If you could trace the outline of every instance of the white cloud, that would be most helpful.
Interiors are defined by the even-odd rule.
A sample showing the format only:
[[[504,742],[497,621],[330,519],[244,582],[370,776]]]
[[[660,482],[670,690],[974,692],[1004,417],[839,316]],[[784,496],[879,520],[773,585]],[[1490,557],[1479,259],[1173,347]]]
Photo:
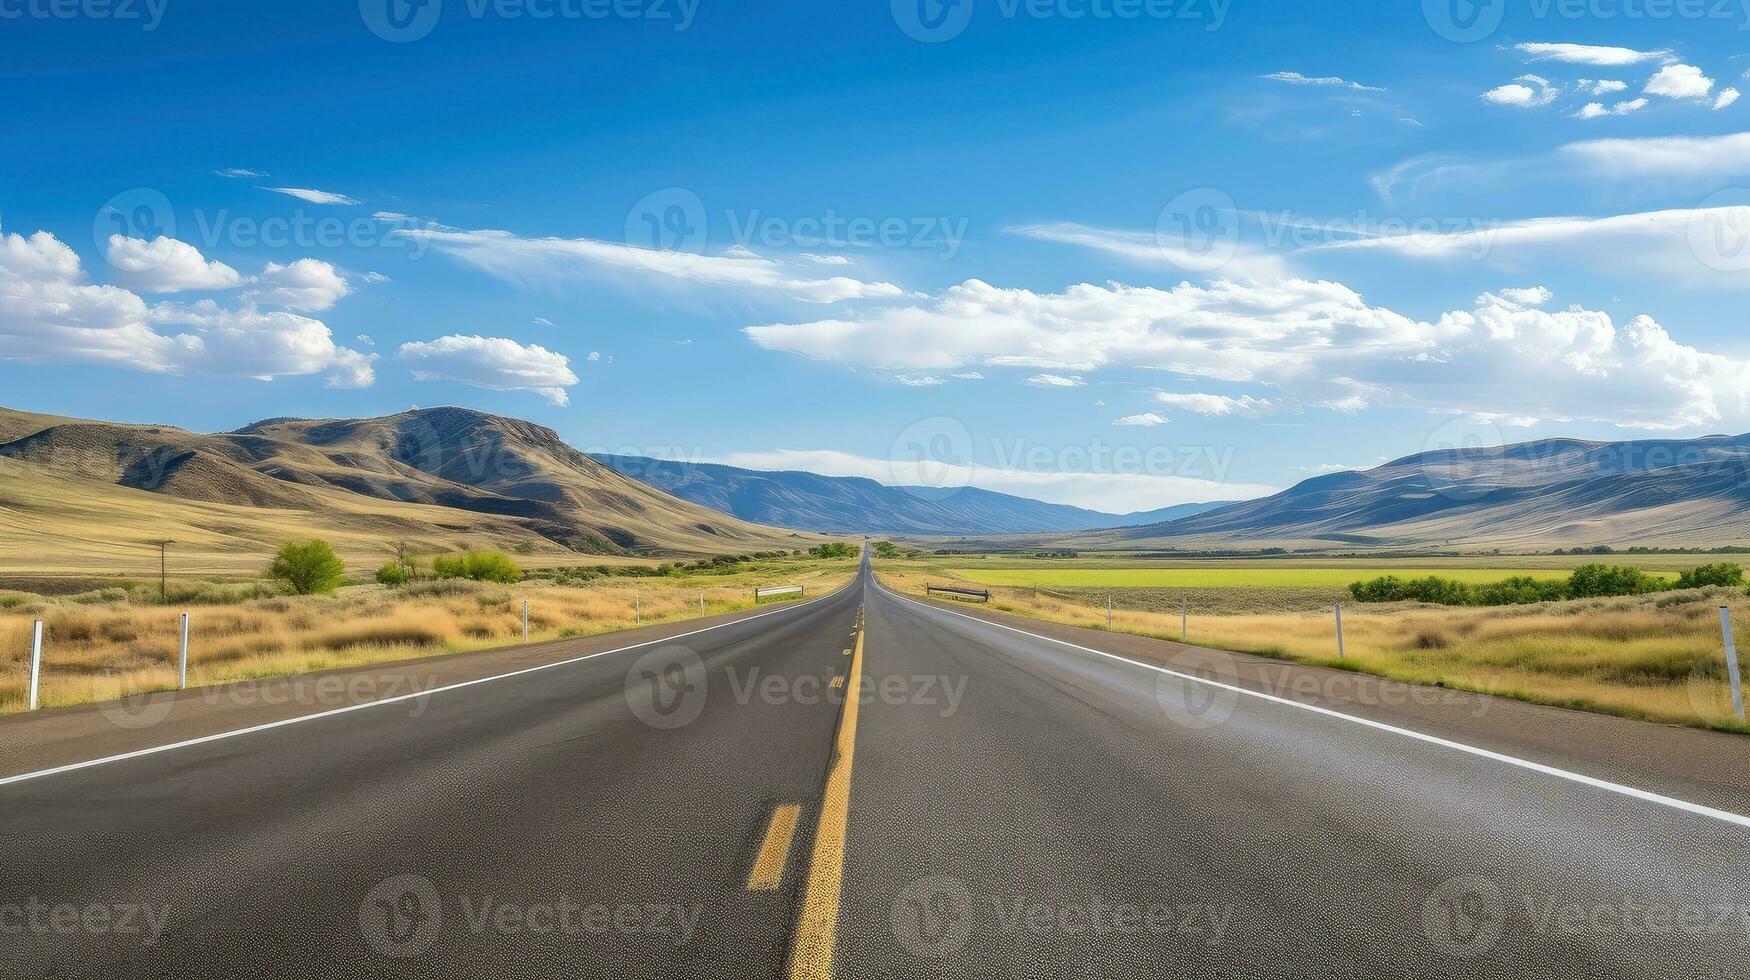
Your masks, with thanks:
[[[327,205],[356,205],[362,202],[342,194],[314,189],[286,187],[264,187],[263,189],[276,193],[291,196],[309,203]]]
[[[1547,288],[1542,286],[1533,286],[1524,288],[1503,288],[1498,291],[1499,295],[1506,300],[1524,306],[1540,306],[1552,299],[1554,294]]]
[[[1524,419],[1584,419],[1646,430],[1750,422],[1750,362],[1678,343],[1654,320],[1641,315],[1619,326],[1608,313],[1575,308],[1551,312],[1528,304],[1543,297],[1534,287],[1507,295],[1483,294],[1470,306],[1422,322],[1367,302],[1341,283],[1294,280],[1265,284],[1182,284],[1172,289],[1080,284],[1055,295],[995,287],[969,279],[927,304],[885,309],[858,318],[751,327],[745,331],[758,345],[833,360],[891,369],[949,370],[968,364],[1026,366],[1066,373],[1112,368],[1165,370],[1181,376],[1266,385],[1290,403],[1350,412],[1383,405]]]
[[[551,328],[555,327],[555,325],[552,321],[545,317],[535,317],[532,322],[535,325]]]
[[[832,476],[863,477],[890,486],[975,487],[1056,503],[1121,513],[1149,510],[1176,504],[1261,497],[1277,492],[1278,488],[1256,484],[1233,483],[1217,477],[1199,478],[1138,472],[1091,472],[1079,470],[1049,470],[970,463],[947,465],[932,461],[876,459],[833,450],[779,450],[767,452],[730,453],[710,461],[739,467],[771,471],[798,470]]]
[[[1496,105],[1520,108],[1538,107],[1549,104],[1557,97],[1558,91],[1549,81],[1539,76],[1527,74],[1515,79],[1513,83],[1502,85],[1484,92],[1481,97],[1485,101]]]
[[[231,179],[250,178],[263,178],[270,175],[266,173],[246,168],[225,168],[214,171],[215,175]]]
[[[1601,80],[1581,79],[1577,84],[1580,89],[1587,94],[1598,96],[1608,95],[1627,90],[1627,83],[1619,80]]]
[[[1118,426],[1152,427],[1167,424],[1169,420],[1155,413],[1149,412],[1123,417],[1115,420],[1113,424]]]
[[[320,311],[328,309],[351,291],[349,285],[328,262],[306,258],[284,265],[270,262],[244,293],[245,300],[262,304],[306,311]]]
[[[731,254],[707,255],[653,249],[592,239],[526,238],[501,230],[457,231],[432,228],[398,229],[395,233],[429,242],[431,246],[498,277],[519,284],[554,284],[587,275],[638,281],[657,279],[707,286],[776,292],[804,302],[832,303],[855,299],[900,298],[905,293],[892,283],[863,281],[841,276],[823,278],[740,248]]]
[[[1711,230],[1750,227],[1750,205],[1726,205],[1595,217],[1553,217],[1521,220],[1450,233],[1415,232],[1317,245],[1318,250],[1386,250],[1413,257],[1441,260],[1487,261],[1505,268],[1522,268],[1531,263],[1584,263],[1594,272],[1601,267],[1656,273],[1693,288],[1745,289],[1750,283],[1739,271],[1741,260],[1735,253],[1736,237],[1719,238]]]
[[[375,347],[375,340],[369,335],[363,333],[356,335],[355,340],[364,346],[371,347]]]
[[[1618,116],[1627,115],[1645,108],[1648,104],[1648,100],[1644,98],[1620,101],[1608,109],[1600,102],[1589,102],[1572,114],[1575,118],[1588,119],[1598,118],[1606,116]]]
[[[912,387],[933,387],[945,384],[943,379],[932,376],[906,376],[902,375],[895,378],[902,385]]]
[[[1364,85],[1335,76],[1310,77],[1294,71],[1279,71],[1260,76],[1261,78],[1301,86],[1336,87],[1359,91],[1382,92],[1383,88]]]
[[[984,380],[984,375],[976,371],[970,372],[960,372],[951,374],[952,377],[959,380]]]
[[[292,313],[261,313],[252,308],[227,311],[208,299],[189,306],[165,303],[150,308],[138,295],[121,287],[88,284],[77,254],[45,231],[26,238],[16,234],[0,235],[0,360],[96,364],[155,373],[189,373],[269,379],[281,376],[326,374],[332,387],[365,387],[373,382],[372,356],[337,346],[327,325]],[[189,327],[185,332],[161,332],[161,325]]]
[[[537,394],[556,407],[570,404],[566,388],[579,383],[565,356],[536,345],[524,346],[510,339],[450,334],[428,342],[403,343],[397,354],[398,359],[410,365],[414,379],[421,381],[446,380],[492,390],[511,391],[526,390]]]
[[[1590,140],[1566,144],[1558,153],[1579,166],[1585,172],[1613,178],[1650,178],[1654,177],[1704,179],[1739,176],[1750,169],[1750,132],[1714,136],[1690,137],[1613,138]]]
[[[846,266],[851,264],[851,260],[847,257],[841,255],[802,253],[800,257],[809,262],[820,265]]]
[[[1666,65],[1653,75],[1644,88],[1645,93],[1675,99],[1706,98],[1712,90],[1714,80],[1705,76],[1699,68],[1684,64]]]
[[[1046,373],[1034,375],[1023,379],[1022,383],[1038,387],[1078,387],[1084,384],[1083,378],[1075,376],[1066,376]]]
[[[592,351],[587,354],[586,360],[591,363],[601,362],[602,356],[599,351]]]
[[[1549,60],[1603,67],[1615,67],[1631,65],[1649,61],[1662,61],[1671,58],[1670,52],[1665,50],[1643,51],[1620,47],[1587,45],[1567,43],[1533,43],[1518,43],[1515,49],[1529,56],[1530,60]]]
[[[1188,252],[1174,236],[1100,228],[1068,222],[1056,222],[1009,227],[1006,232],[1024,237],[1086,248],[1144,266],[1170,266],[1180,270],[1207,272],[1212,254]],[[1223,274],[1243,278],[1278,278],[1284,273],[1281,258],[1240,245],[1221,267]],[[1222,215],[1223,229],[1232,232],[1237,242],[1239,213]]]
[[[234,269],[217,261],[207,261],[193,245],[162,236],[150,241],[113,234],[108,240],[105,259],[114,270],[120,285],[143,292],[166,293],[190,290],[224,290],[237,286],[242,279]]]
[[[1207,416],[1232,416],[1257,417],[1274,414],[1278,411],[1278,405],[1266,399],[1258,399],[1248,395],[1237,398],[1205,393],[1181,393],[1159,392],[1154,396],[1157,402]]]
[[[1715,110],[1723,109],[1735,103],[1740,97],[1740,91],[1732,86],[1722,89],[1711,107]]]

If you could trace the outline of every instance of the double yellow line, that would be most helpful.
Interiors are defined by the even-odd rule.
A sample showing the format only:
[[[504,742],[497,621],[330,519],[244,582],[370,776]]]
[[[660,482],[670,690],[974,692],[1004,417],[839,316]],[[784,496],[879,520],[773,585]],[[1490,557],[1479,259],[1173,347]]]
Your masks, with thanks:
[[[810,868],[790,957],[789,976],[793,980],[827,980],[831,978],[843,876],[844,856],[852,768],[859,706],[858,701],[865,638],[859,614],[859,629],[845,686],[846,698],[836,739],[814,841]]]

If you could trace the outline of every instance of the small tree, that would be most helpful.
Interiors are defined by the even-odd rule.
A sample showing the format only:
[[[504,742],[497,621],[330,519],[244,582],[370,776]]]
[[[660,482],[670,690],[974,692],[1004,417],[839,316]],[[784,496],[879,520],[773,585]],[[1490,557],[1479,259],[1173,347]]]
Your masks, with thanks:
[[[344,571],[344,564],[325,541],[313,540],[288,542],[280,548],[268,570],[270,576],[285,583],[295,594],[306,595],[330,592],[341,583]]]
[[[1706,564],[1681,574],[1676,586],[1679,590],[1712,586],[1735,587],[1743,584],[1744,574],[1742,567],[1734,563],[1720,563],[1716,564]]]
[[[407,565],[399,561],[387,563],[376,571],[376,580],[381,584],[391,587],[396,587],[404,585],[410,580],[411,574]]]

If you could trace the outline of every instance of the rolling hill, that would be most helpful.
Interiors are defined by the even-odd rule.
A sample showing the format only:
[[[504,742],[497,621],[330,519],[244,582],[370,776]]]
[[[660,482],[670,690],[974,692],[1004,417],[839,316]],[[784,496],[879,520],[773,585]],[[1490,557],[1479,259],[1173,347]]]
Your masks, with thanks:
[[[1099,533],[1076,539],[1083,548],[1350,547],[1363,548],[1450,547],[1542,548],[1609,545],[1713,546],[1750,543],[1750,435],[1616,442],[1551,439],[1497,447],[1434,451],[1402,458],[1369,470],[1337,473],[1310,479],[1274,496],[1234,504],[1172,522]]]
[[[602,454],[593,458],[617,471],[667,493],[748,521],[829,533],[887,533],[909,535],[998,535],[1031,532],[1072,531],[1148,524],[1190,516],[1222,505],[1218,503],[1181,505],[1137,514],[1116,515],[1029,499],[976,488],[891,487],[866,478],[824,476],[800,471],[758,471],[717,464],[697,464],[641,457]]]
[[[67,558],[65,551],[44,551],[48,540],[98,543],[141,538],[103,515],[165,525],[141,533],[202,542],[226,552],[212,536],[237,538],[239,548],[260,559],[264,536],[277,541],[321,531],[382,555],[399,539],[441,547],[491,545],[529,554],[614,557],[717,553],[803,547],[817,539],[781,529],[758,526],[677,499],[624,476],[568,446],[549,428],[460,408],[433,408],[373,419],[269,419],[228,433],[200,434],[164,426],[115,424],[0,410],[0,505],[19,540],[0,547],[0,554],[29,553],[31,540],[42,557]]]

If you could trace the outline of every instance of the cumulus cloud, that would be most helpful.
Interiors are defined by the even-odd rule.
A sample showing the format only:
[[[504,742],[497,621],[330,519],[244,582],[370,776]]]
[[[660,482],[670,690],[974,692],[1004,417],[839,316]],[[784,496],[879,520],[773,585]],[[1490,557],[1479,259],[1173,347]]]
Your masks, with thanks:
[[[693,285],[779,293],[801,302],[832,303],[856,299],[900,298],[905,292],[887,282],[866,282],[843,276],[826,277],[737,248],[731,253],[708,255],[663,250],[590,239],[528,238],[497,230],[459,231],[436,228],[398,229],[395,233],[430,243],[431,247],[507,281],[523,285],[558,283],[586,276],[635,281],[662,280]]]
[[[1424,322],[1370,303],[1341,283],[1295,279],[1266,284],[1182,284],[1172,289],[1080,284],[1056,294],[995,287],[970,279],[927,303],[875,311],[862,317],[744,328],[759,345],[825,359],[892,369],[949,370],[972,364],[1034,367],[1062,377],[1109,368],[1160,369],[1180,376],[1264,385],[1274,390],[1272,400],[1350,412],[1381,405],[1530,419],[1586,419],[1647,430],[1750,420],[1750,362],[1678,343],[1652,318],[1640,315],[1619,326],[1608,313],[1577,308],[1549,312],[1536,306],[1550,298],[1535,288],[1479,296],[1473,305]],[[1186,409],[1228,405],[1201,399],[1177,402]]]
[[[1533,286],[1522,288],[1504,288],[1498,291],[1500,296],[1512,302],[1527,306],[1540,306],[1552,299],[1554,294],[1544,286]]]
[[[1618,80],[1603,80],[1581,79],[1577,84],[1581,91],[1591,95],[1600,96],[1612,94],[1626,90],[1628,83]]]
[[[207,261],[193,245],[162,236],[150,241],[113,234],[108,240],[105,258],[120,285],[143,292],[167,293],[191,290],[226,290],[239,284],[240,276],[235,270],[221,262]]]
[[[1643,90],[1648,94],[1677,99],[1695,99],[1706,98],[1710,93],[1715,81],[1705,76],[1699,68],[1685,64],[1674,64],[1663,67],[1650,78]]]
[[[264,187],[265,190],[293,197],[309,203],[325,205],[356,205],[362,202],[346,195],[315,189],[288,187]]]
[[[224,309],[209,299],[188,306],[170,303],[148,306],[138,294],[118,286],[89,284],[76,253],[48,233],[40,231],[27,238],[17,234],[0,235],[0,359],[37,362],[97,364],[156,373],[190,373],[270,379],[282,376],[326,374],[332,387],[364,387],[373,382],[372,356],[336,345],[328,327],[320,321],[288,313]]]
[[[1616,67],[1637,64],[1649,61],[1662,61],[1671,58],[1670,52],[1665,50],[1643,51],[1621,47],[1588,45],[1568,43],[1532,43],[1519,43],[1514,48],[1535,61],[1550,60],[1573,64],[1580,64],[1603,67]]]
[[[1573,114],[1575,118],[1590,119],[1608,116],[1618,116],[1627,115],[1645,108],[1648,104],[1648,100],[1644,98],[1638,98],[1631,100],[1619,101],[1609,108],[1598,102],[1588,102]]]
[[[1733,87],[1723,88],[1712,104],[1714,110],[1724,109],[1735,103],[1740,97],[1740,91]]]
[[[1559,91],[1547,80],[1539,76],[1527,74],[1515,79],[1513,83],[1502,85],[1484,92],[1481,97],[1486,102],[1496,105],[1520,108],[1540,107],[1554,101]]]
[[[1268,400],[1245,396],[1237,398],[1213,394],[1159,392],[1154,396],[1157,402],[1206,416],[1232,416],[1257,417],[1274,414],[1278,411],[1278,405]]]
[[[555,406],[569,405],[568,387],[580,383],[565,356],[536,345],[525,346],[507,338],[491,338],[475,335],[449,335],[427,342],[409,342],[400,347],[396,358],[410,365],[413,377],[419,381],[445,380],[492,390],[509,391],[531,391]]]
[[[1385,91],[1383,88],[1365,85],[1334,76],[1324,76],[1310,77],[1294,71],[1279,71],[1260,76],[1261,78],[1295,85],[1325,87],[1335,87],[1358,91],[1379,92]]]
[[[1114,426],[1149,427],[1167,424],[1169,420],[1155,413],[1149,412],[1122,417],[1113,421]]]
[[[307,311],[320,311],[328,309],[351,291],[347,283],[328,262],[306,258],[284,265],[269,263],[245,292],[245,299],[256,303]]]

